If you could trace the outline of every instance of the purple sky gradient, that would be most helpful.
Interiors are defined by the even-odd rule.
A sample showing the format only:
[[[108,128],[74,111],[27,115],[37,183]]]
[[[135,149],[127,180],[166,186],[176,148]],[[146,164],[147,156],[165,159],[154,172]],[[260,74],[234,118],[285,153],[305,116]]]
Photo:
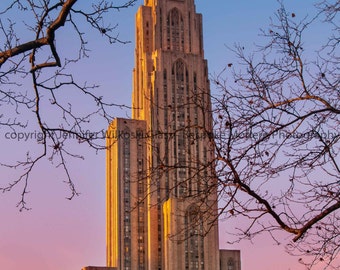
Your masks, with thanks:
[[[65,198],[70,194],[64,182],[62,172],[46,161],[40,163],[35,169],[29,189],[28,202],[32,210],[20,212],[15,206],[20,197],[21,185],[9,193],[0,194],[0,269],[13,270],[21,269],[68,270],[78,270],[87,265],[105,266],[105,152],[98,153],[81,146],[79,152],[87,157],[84,161],[72,160],[72,175],[75,180],[77,189],[82,194],[70,201]],[[259,29],[268,27],[270,18],[279,5],[275,0],[239,0],[196,0],[197,11],[203,14],[205,57],[208,61],[210,74],[218,74],[229,62],[236,62],[227,46],[231,47],[235,43],[243,44],[250,53],[255,47],[253,43],[260,42]],[[77,77],[101,85],[100,91],[108,98],[118,103],[131,105],[132,71],[134,63],[134,15],[138,6],[143,2],[139,1],[138,5],[127,10],[121,10],[113,20],[119,23],[118,30],[122,39],[133,41],[126,45],[116,44],[110,45],[96,37],[88,43],[91,49],[90,58],[82,61],[77,67]],[[234,228],[236,224],[224,221],[220,226],[220,244],[221,248],[242,249],[242,270],[303,270],[296,257],[291,257],[286,254],[283,246],[277,246],[268,236],[258,237],[254,243],[246,242],[233,246],[225,244],[229,237],[226,232]],[[31,145],[33,141],[19,142],[14,139],[6,139],[4,132],[0,129],[1,150],[0,161],[20,159]],[[287,7],[297,15],[297,19],[302,19],[306,14],[314,15],[312,1],[286,0]],[[0,168],[0,184],[2,185],[15,177],[15,171],[10,171]],[[116,110],[115,115],[122,117],[130,115],[129,110]],[[309,46],[318,41],[315,35],[305,37],[311,39]],[[95,124],[97,129],[105,130],[106,126],[100,122]],[[67,37],[61,37],[58,43],[67,42]],[[0,8],[4,6],[8,1],[1,1]],[[212,94],[217,90],[211,85]],[[289,241],[290,235],[282,235]],[[70,142],[77,146],[77,142]]]

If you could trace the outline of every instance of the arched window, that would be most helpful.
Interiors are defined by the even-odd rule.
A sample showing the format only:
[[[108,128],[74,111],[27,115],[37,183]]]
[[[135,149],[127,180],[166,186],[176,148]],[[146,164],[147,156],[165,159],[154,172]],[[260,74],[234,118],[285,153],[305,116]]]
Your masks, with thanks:
[[[169,12],[167,19],[167,47],[169,50],[180,51],[184,51],[184,23],[183,18],[180,12],[176,7]]]
[[[234,261],[231,257],[228,261],[227,268],[227,270],[235,270],[235,266]]]

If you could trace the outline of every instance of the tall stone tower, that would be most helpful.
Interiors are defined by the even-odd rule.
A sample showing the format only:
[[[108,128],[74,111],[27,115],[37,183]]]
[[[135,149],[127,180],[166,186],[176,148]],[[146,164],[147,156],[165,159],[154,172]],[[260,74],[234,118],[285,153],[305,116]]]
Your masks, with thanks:
[[[217,189],[214,174],[214,156],[210,135],[212,131],[212,120],[207,63],[204,58],[202,28],[202,16],[196,13],[194,0],[145,0],[144,5],[140,7],[136,16],[136,36],[135,65],[133,78],[132,119],[115,119],[109,128],[107,163],[107,265],[122,270],[174,270],[197,269],[220,270],[218,242],[217,213]]]

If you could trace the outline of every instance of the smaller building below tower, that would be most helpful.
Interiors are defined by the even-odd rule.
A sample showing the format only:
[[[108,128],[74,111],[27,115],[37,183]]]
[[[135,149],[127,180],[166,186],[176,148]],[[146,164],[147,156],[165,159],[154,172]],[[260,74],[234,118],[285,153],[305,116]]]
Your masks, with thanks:
[[[220,250],[220,269],[223,270],[241,270],[241,259],[240,250]]]

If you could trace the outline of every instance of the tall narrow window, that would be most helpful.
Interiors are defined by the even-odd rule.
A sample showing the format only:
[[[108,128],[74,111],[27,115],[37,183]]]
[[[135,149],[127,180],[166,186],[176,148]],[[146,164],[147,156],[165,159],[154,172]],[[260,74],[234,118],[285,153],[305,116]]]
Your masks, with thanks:
[[[144,199],[146,190],[144,181],[145,177],[144,154],[144,148],[142,138],[137,139],[137,168],[138,178],[137,184],[138,206],[138,251],[138,270],[144,270],[146,266],[145,259],[145,197]],[[136,133],[139,134],[143,134],[143,130],[137,128]]]
[[[168,70],[164,69],[163,74],[163,101],[164,121],[164,126],[163,131],[165,135],[165,145],[169,146],[169,140],[167,136],[169,131],[168,130],[169,121],[168,117],[169,111],[169,106],[171,106],[168,101],[168,80],[167,71]],[[165,185],[166,199],[169,198],[169,172],[170,171],[166,170],[165,175]],[[170,154],[167,152],[164,153],[165,160],[165,164],[168,164],[169,160],[168,155]]]
[[[180,12],[176,7],[169,12],[167,19],[167,47],[169,50],[180,51],[184,51],[184,23],[183,18]]]
[[[160,48],[163,48],[163,18],[162,9],[160,9],[160,18],[159,16],[160,22],[159,26],[160,28],[160,36],[159,34],[160,38],[159,36],[160,40]]]
[[[198,111],[199,105],[199,96],[198,81],[197,74],[198,73],[194,72],[193,77],[194,85],[193,94],[194,118],[195,132],[194,132],[196,141],[197,140],[199,140],[201,136],[200,132],[202,132],[197,128],[199,125],[199,120],[198,122],[199,116],[199,109]],[[196,167],[198,174],[198,175],[196,183],[196,193],[200,195],[201,189],[201,184],[200,184],[202,176],[201,175],[201,171],[200,166],[201,162],[200,157],[200,145],[197,141],[195,144],[195,156],[194,154],[195,159],[194,162],[196,163]]]
[[[189,11],[189,28],[188,26],[189,30],[189,38],[188,36],[189,40],[189,52],[193,51],[192,50],[192,40],[191,25],[191,14]]]
[[[185,240],[186,238],[185,247],[185,269],[204,269],[204,246],[203,227],[203,223],[199,208],[197,206],[193,205],[188,208],[186,213],[185,220],[185,229],[186,235]]]
[[[124,136],[123,145],[123,156],[124,176],[123,183],[124,205],[124,214],[123,218],[124,228],[124,269],[127,270],[131,270],[131,208],[130,193],[131,189],[130,184],[131,186],[130,171],[130,141],[127,137],[129,136]],[[123,132],[130,135],[130,131],[127,127]]]
[[[188,155],[187,148],[187,144],[185,132],[186,124],[185,120],[187,111],[186,108],[188,106],[186,98],[186,90],[189,78],[188,77],[188,70],[186,65],[183,60],[179,59],[173,64],[172,71],[172,76],[171,80],[172,86],[172,90],[171,94],[172,102],[171,106],[172,108],[172,128],[171,132],[175,135],[173,141],[173,155],[176,160],[176,165],[178,169],[176,170],[173,184],[175,196],[185,196],[187,191],[187,183],[188,176],[186,168],[187,164]]]

